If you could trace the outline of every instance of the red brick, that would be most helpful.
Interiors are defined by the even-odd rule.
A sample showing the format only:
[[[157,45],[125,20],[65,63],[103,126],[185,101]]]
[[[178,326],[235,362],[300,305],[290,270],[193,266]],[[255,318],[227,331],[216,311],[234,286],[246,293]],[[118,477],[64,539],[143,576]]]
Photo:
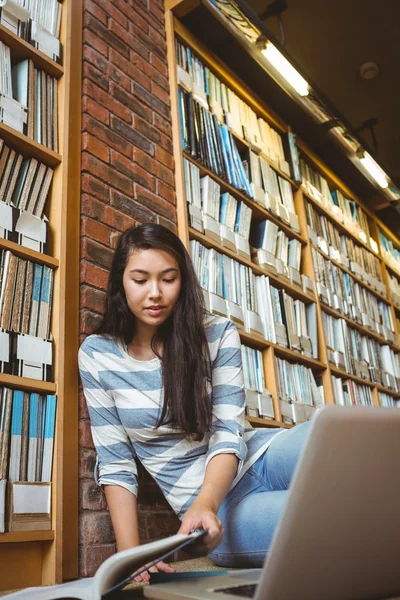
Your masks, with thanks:
[[[82,390],[81,392],[80,390],[78,401],[79,409],[78,414],[79,412],[79,419],[84,419],[88,420],[89,416],[88,409],[85,397]]]
[[[125,138],[131,143],[135,146],[138,146],[147,153],[153,156],[154,154],[154,144],[150,141],[133,127],[123,122],[116,117],[112,116],[111,123],[112,129]]]
[[[149,62],[150,57],[150,53],[148,50],[142,51],[138,51],[142,46],[137,40],[127,29],[120,26],[117,22],[110,18],[108,26],[110,30],[121,38],[130,49],[138,53],[143,58]]]
[[[83,41],[84,49],[87,44],[93,48],[106,57],[108,56],[108,45],[89,29],[84,27],[83,32]],[[85,50],[83,50],[83,60],[85,57]]]
[[[110,228],[95,220],[87,218],[83,218],[81,225],[81,235],[88,237],[106,245],[110,244],[109,243],[110,235]]]
[[[161,88],[158,84],[153,81],[152,80],[151,87],[151,92],[160,100],[165,104],[168,106],[170,105],[170,99],[169,92]]]
[[[164,24],[165,17],[164,16],[164,12],[162,8],[158,7],[154,1],[150,1],[149,4],[149,8],[151,12],[160,23]]]
[[[109,124],[109,113],[107,109],[99,104],[95,100],[85,95],[82,98],[82,109],[83,113],[86,113],[93,117],[93,118],[106,124]],[[85,81],[88,82],[87,78]]]
[[[129,21],[136,24],[139,27],[145,32],[147,33],[149,29],[147,21],[138,14],[137,10],[133,8],[129,5],[123,0],[113,0],[113,4],[120,10],[125,14]]]
[[[93,156],[84,151],[82,154],[82,170],[90,173],[106,182],[111,186],[128,194],[132,189],[132,181],[125,176],[119,173],[114,169],[106,165]]]
[[[135,220],[142,223],[147,222],[156,222],[156,216],[150,207],[146,209],[145,203],[141,201],[137,201],[115,191],[112,191],[111,204],[114,207],[121,213],[127,216],[131,220]],[[123,231],[134,223],[130,223],[126,228],[127,223],[122,220],[119,224],[121,226],[117,228],[117,215],[115,215],[115,227],[121,231]]]
[[[111,62],[123,71],[127,75],[133,80],[149,91],[150,91],[151,87],[151,81],[147,75],[128,60],[124,58],[111,48],[110,47],[109,57]]]
[[[111,162],[114,167],[120,172],[131,178],[136,182],[153,191],[155,190],[155,179],[146,171],[137,165],[136,165],[119,153],[115,151],[111,151]]]
[[[84,510],[98,511],[101,510],[103,511],[107,509],[107,504],[104,492],[100,486],[96,484],[96,482],[92,479],[87,480],[80,480],[80,508]]]
[[[158,85],[169,93],[169,82],[167,78],[163,75],[149,63],[147,63],[145,67],[145,72],[149,77],[151,80],[158,84]],[[131,54],[132,56],[132,51]]]
[[[111,206],[107,208],[106,214],[106,218],[112,225],[116,231],[118,235],[122,232],[131,227],[135,225],[135,218],[133,214],[127,215],[121,212],[117,209]]]
[[[163,164],[172,170],[174,169],[174,159],[171,153],[167,152],[158,146],[156,148],[155,158]]]
[[[175,211],[175,207],[170,204],[160,197],[152,193],[145,188],[135,183],[135,195],[137,202],[145,206],[150,210],[159,215],[160,214],[165,217],[173,221],[176,220]]]
[[[176,234],[177,234],[177,224],[161,216],[158,216],[158,224],[162,225],[166,227]]]
[[[109,513],[105,511],[99,512],[101,511],[92,512],[94,511],[84,511],[80,516],[80,543],[84,543],[85,545],[90,546],[93,544],[111,544],[115,542],[114,534]]]
[[[115,553],[116,549],[114,544],[105,544],[107,545],[93,546],[80,546],[80,577],[90,577],[94,576],[97,570],[104,561]]]
[[[93,478],[96,459],[96,452],[94,449],[86,448],[80,448],[79,453],[79,474],[80,478]]]
[[[156,69],[165,77],[168,78],[168,67],[166,61],[160,59],[156,54],[152,53],[151,54],[151,58],[150,56],[151,63],[154,67]]]
[[[86,173],[82,175],[82,192],[86,192],[88,194],[83,194],[81,198],[82,203],[81,210],[82,214],[85,214],[101,220],[104,212],[104,204],[97,202],[95,207],[94,205],[95,201],[93,200],[86,202],[88,196],[93,196],[103,202],[109,202],[109,187],[102,182],[94,178],[89,174]],[[83,209],[85,204],[85,211]]]
[[[102,245],[97,242],[90,239],[84,236],[81,240],[81,259],[87,259],[105,268],[106,269],[110,269],[113,257],[113,253],[111,249]]]
[[[161,181],[157,180],[157,194],[159,195],[175,206],[176,206],[176,197],[174,188],[165,184]]]
[[[114,231],[111,233],[110,240],[110,246],[114,249],[116,249],[121,233],[118,231]],[[133,225],[134,224],[130,225],[133,226]]]
[[[81,260],[81,282],[104,290],[107,288],[109,276],[109,271],[104,269],[85,260]]]
[[[129,22],[129,32],[135,36],[143,45],[153,53],[159,56],[161,60],[166,60],[166,49],[165,44],[163,47],[159,47],[156,42],[151,39],[144,31],[133,22]]]
[[[165,118],[164,116],[160,116],[158,113],[154,112],[153,115],[153,125],[158,129],[169,137],[171,137],[172,133],[172,129],[170,120]]]
[[[104,75],[106,75],[108,66],[108,61],[106,57],[102,54],[90,46],[85,44],[83,47],[83,59],[89,63],[90,63]]]
[[[129,50],[121,39],[100,22],[96,20],[93,16],[88,13],[85,13],[84,18],[84,26],[89,28],[110,46],[110,49],[113,48],[117,51],[124,56],[129,57]]]
[[[153,113],[150,109],[143,105],[143,103],[125,90],[120,87],[113,82],[112,81],[110,86],[113,97],[135,114],[136,114],[148,121],[151,124],[153,116],[152,118]],[[130,91],[130,85],[129,88]]]
[[[112,96],[110,95],[109,91],[105,91],[97,86],[90,80],[86,80],[83,85],[84,92],[93,98],[107,109],[111,113],[117,115],[131,125],[132,121],[132,115],[130,110]]]
[[[90,310],[98,313],[103,314],[106,300],[106,292],[102,290],[96,289],[86,285],[82,285],[80,291],[80,304],[81,308],[86,308]]]
[[[149,38],[156,44],[159,49],[165,52],[166,52],[166,47],[165,34],[164,29],[162,29],[163,33],[163,34],[159,33],[160,27],[158,31],[154,27],[149,27]]]
[[[110,155],[110,151],[108,146],[96,138],[92,136],[86,132],[83,132],[82,137],[82,149],[87,151],[105,162],[109,162]]]
[[[139,15],[151,26],[156,28],[160,28],[160,26],[163,26],[164,21],[163,17],[160,22],[156,22],[159,20],[148,10],[147,3],[143,3],[138,0],[130,0],[133,7],[137,15]]]
[[[101,71],[85,60],[83,62],[82,70],[83,78],[83,82],[87,78],[92,80],[99,86],[108,91],[109,82],[108,77],[101,73]]]
[[[89,311],[85,310],[81,310],[80,317],[80,330],[87,335],[91,335],[96,331],[99,326],[101,322],[101,315],[93,313]]]
[[[172,155],[173,153],[173,145],[172,141],[170,137],[164,134],[162,134],[160,140],[160,146]]]
[[[82,117],[82,129],[87,131],[121,153],[128,157],[132,157],[133,153],[132,145],[127,142],[124,138],[101,123],[88,115],[84,114]]]
[[[123,28],[127,30],[128,28],[128,20],[124,13],[116,8],[113,1],[108,1],[107,4],[107,14],[114,20],[120,24]],[[109,20],[108,27],[111,20],[110,18]],[[97,0],[100,2],[103,0]]]
[[[94,448],[92,437],[91,435],[90,422],[81,420],[79,423],[79,444],[80,448]],[[87,311],[82,311],[85,312]]]
[[[130,77],[124,73],[113,64],[109,64],[108,71],[108,75],[111,81],[115,82],[126,90],[130,92],[132,83]]]
[[[138,148],[134,148],[134,161],[144,169],[153,174],[157,178],[174,187],[174,178],[173,171],[166,167],[156,160],[149,156],[143,152]]]
[[[105,25],[107,24],[107,13],[91,0],[85,0],[84,5],[84,10],[87,11],[93,15],[97,19]]]

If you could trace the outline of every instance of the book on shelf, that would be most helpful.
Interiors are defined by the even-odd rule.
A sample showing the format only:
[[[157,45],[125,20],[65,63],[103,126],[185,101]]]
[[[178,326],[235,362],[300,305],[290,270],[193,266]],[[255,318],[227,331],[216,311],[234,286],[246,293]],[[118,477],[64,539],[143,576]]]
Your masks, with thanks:
[[[190,552],[196,554],[196,546],[204,532],[197,530],[188,534],[177,534],[167,538],[141,545],[116,553],[104,561],[97,570],[96,574],[92,577],[53,586],[31,588],[6,596],[12,600],[26,599],[33,600],[55,600],[59,598],[75,598],[79,600],[101,600],[112,596],[132,581],[133,575],[139,572],[146,565],[154,564],[183,548],[191,546]]]
[[[351,406],[356,405],[369,406],[373,406],[372,388],[366,385],[362,385],[350,379],[343,379],[332,375],[332,385],[335,403],[341,406]]]
[[[290,363],[282,358],[275,357],[278,383],[279,403],[283,421],[286,422],[296,424],[307,421],[313,416],[315,409],[321,406],[325,403],[323,386],[321,377],[316,377],[310,368],[297,363]]]
[[[0,523],[0,531],[26,531],[50,529],[50,509],[51,479],[56,416],[56,396],[25,392],[4,387],[0,389],[0,478],[3,483],[0,487],[0,514],[4,515]]]
[[[275,416],[271,394],[267,389],[265,383],[262,355],[260,351],[241,344],[241,351],[243,370],[246,401],[246,415],[254,417],[269,419],[273,419]]]

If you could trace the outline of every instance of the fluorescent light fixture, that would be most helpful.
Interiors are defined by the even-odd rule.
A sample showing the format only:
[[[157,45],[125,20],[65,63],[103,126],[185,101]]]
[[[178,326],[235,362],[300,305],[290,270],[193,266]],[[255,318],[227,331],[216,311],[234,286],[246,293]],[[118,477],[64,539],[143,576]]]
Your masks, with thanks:
[[[363,158],[360,158],[360,161],[366,169],[379,185],[383,188],[387,188],[389,183],[387,175],[385,173],[374,160],[367,152],[365,152]]]
[[[261,51],[265,57],[280,73],[295,90],[300,96],[307,96],[309,92],[309,86],[307,82],[294,68],[288,61],[271,42],[267,42],[266,48]]]

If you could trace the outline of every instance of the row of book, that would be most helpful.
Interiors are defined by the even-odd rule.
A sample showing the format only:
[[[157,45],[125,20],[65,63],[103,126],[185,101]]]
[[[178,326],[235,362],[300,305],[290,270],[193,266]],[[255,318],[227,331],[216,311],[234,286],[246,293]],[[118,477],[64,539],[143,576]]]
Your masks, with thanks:
[[[382,273],[379,259],[371,252],[362,246],[356,243],[348,236],[340,233],[336,226],[324,215],[320,214],[309,202],[305,202],[307,222],[310,239],[322,252],[352,271],[352,272],[381,293],[385,292],[385,287],[382,281]]]
[[[280,273],[285,273],[285,268],[292,269],[300,273],[301,271],[301,254],[302,246],[300,241],[295,238],[291,239],[273,222],[268,220],[264,220],[254,225],[252,232],[251,243],[254,248],[258,250],[263,250],[264,254],[258,253],[258,256],[265,256],[265,254],[269,257],[269,264],[276,266],[276,270]]]
[[[332,375],[332,383],[334,399],[336,404],[342,406],[351,406],[356,405],[369,406],[373,406],[372,390],[371,386],[359,384],[350,379],[343,379]]]
[[[52,395],[42,395],[3,387],[0,392],[0,532],[37,528],[37,515],[33,514],[38,505],[44,505],[47,509],[39,511],[47,515],[45,528],[49,528],[50,483],[52,476],[53,453],[55,432],[57,397]],[[18,485],[26,481],[26,485]],[[16,510],[17,503],[20,508]]]
[[[54,272],[52,268],[19,257],[8,251],[0,250],[0,328],[45,339],[49,339],[51,319],[53,292]]]
[[[386,260],[393,270],[400,275],[400,250],[395,246],[391,240],[380,231],[379,232],[379,237],[383,254]]]
[[[307,164],[304,159],[300,159],[300,166],[302,174],[302,186],[306,193],[320,204],[337,220],[362,241],[367,244],[377,253],[378,249],[376,242],[372,239],[367,216],[365,212],[358,203],[353,200],[346,198],[342,192],[338,189],[330,190],[327,180],[322,175]]]
[[[372,293],[364,286],[359,284],[349,273],[345,272],[338,266],[323,256],[313,248],[312,252],[314,268],[316,278],[318,295],[322,303],[345,315],[357,323],[384,337],[393,343],[397,343],[397,336],[390,306]]]
[[[399,280],[396,276],[389,274],[391,273],[387,273],[388,279],[388,283],[390,290],[393,303],[397,308],[399,311],[400,309],[400,278]]]
[[[328,357],[328,361],[336,367],[342,369],[346,372],[394,390],[400,392],[400,368],[399,355],[392,350],[389,345],[381,345],[374,339],[361,333],[348,325],[344,319],[336,318],[322,311],[322,318],[325,334]]]
[[[0,138],[0,201],[41,218],[43,217],[44,210],[52,181],[54,172],[52,168],[47,166],[34,158],[24,158],[23,155],[6,145],[4,141]]]
[[[254,110],[215,75],[190,48],[176,39],[177,77],[179,85],[192,94],[194,98],[216,117],[220,123],[228,126],[238,137],[246,140],[258,153],[262,152],[282,170],[290,176],[290,168],[286,160],[283,142],[281,135],[263,119],[258,117]]]
[[[0,92],[0,118],[8,125],[25,134],[30,138],[54,151],[58,151],[58,85],[56,79],[41,69],[37,69],[31,59],[26,59],[12,65],[10,50],[4,51],[4,43],[0,47],[0,72],[4,72],[0,80],[4,80]]]
[[[262,354],[260,351],[241,344],[241,353],[243,369],[245,393],[246,397],[246,414],[253,417],[269,419],[273,419],[275,416],[271,394],[266,387],[264,373]]]
[[[243,201],[239,201],[233,196],[227,192],[221,193],[220,185],[209,176],[200,177],[200,170],[196,165],[184,158],[184,168],[185,192],[188,205],[189,221],[192,226],[198,230],[206,232],[210,237],[236,251],[236,241],[233,233],[238,233],[245,241],[249,239],[252,211]]]
[[[182,88],[178,88],[182,144],[182,149],[215,173],[234,187],[252,198],[253,193],[236,144],[231,132],[226,125],[221,125],[215,116],[210,113],[206,108],[194,99],[191,93],[185,92]]]
[[[292,423],[296,424],[309,420],[312,416],[316,408],[320,407],[325,403],[323,386],[321,377],[314,375],[313,371],[309,368],[297,363],[292,363],[280,358],[276,357],[276,367],[281,414],[283,422]]]
[[[54,60],[59,62],[60,56],[60,45],[59,41],[62,5],[58,0],[6,0],[1,3],[0,12],[0,23],[9,29],[16,35],[27,41],[42,52]]]
[[[400,408],[400,400],[396,399],[391,395],[387,394],[383,392],[378,392],[378,397],[380,406],[384,407],[393,408]]]
[[[312,303],[306,306],[303,302],[292,297],[284,291],[271,285],[268,277],[264,275],[256,276],[250,267],[212,249],[207,248],[193,239],[190,243],[191,256],[199,282],[205,292],[207,308],[212,312],[229,317],[242,329],[262,335],[265,340],[293,349],[311,357],[317,358],[318,354],[317,336],[316,305]]]

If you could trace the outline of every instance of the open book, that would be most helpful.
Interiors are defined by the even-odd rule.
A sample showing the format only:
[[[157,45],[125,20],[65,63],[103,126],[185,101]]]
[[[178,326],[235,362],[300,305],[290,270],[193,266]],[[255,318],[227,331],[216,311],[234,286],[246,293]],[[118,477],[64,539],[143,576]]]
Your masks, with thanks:
[[[191,544],[206,533],[202,530],[198,530],[189,534],[177,534],[165,539],[138,546],[115,554],[101,564],[94,577],[88,578],[53,586],[28,588],[22,591],[5,596],[5,598],[16,600],[22,599],[37,600],[54,600],[64,598],[72,598],[80,600],[106,600],[112,591],[123,588],[128,583],[133,573],[137,572],[139,568],[152,562],[157,562],[164,559],[173,552]]]

